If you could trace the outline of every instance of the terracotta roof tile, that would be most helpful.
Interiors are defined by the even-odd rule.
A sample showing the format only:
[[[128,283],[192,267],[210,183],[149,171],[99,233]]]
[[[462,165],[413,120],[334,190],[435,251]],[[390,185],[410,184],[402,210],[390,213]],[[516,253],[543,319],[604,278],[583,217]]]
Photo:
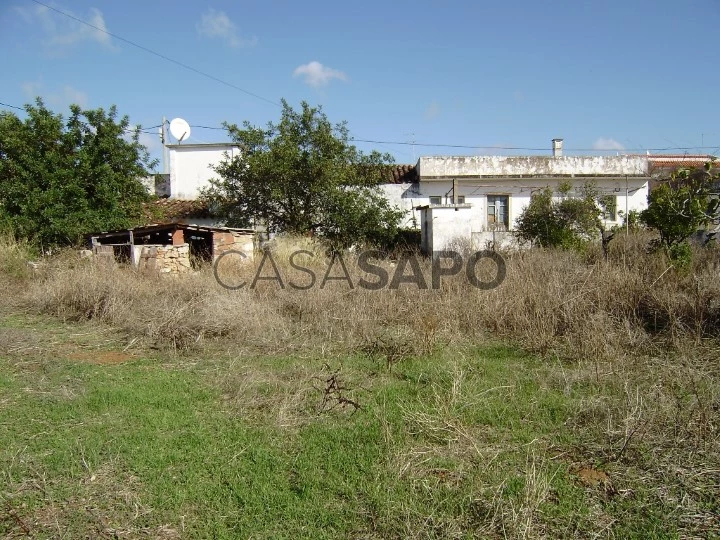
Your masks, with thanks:
[[[672,169],[684,167],[688,167],[692,168],[701,167],[708,161],[716,158],[710,155],[666,154],[660,155],[651,155],[647,156],[650,169]]]
[[[146,203],[144,207],[147,217],[156,220],[170,221],[192,217],[197,218],[205,218],[209,217],[209,211],[206,204],[198,200],[188,200],[178,199],[162,198],[157,200]]]
[[[401,164],[399,165],[392,165],[388,167],[388,172],[386,176],[386,182],[391,184],[414,183],[418,181],[417,171],[415,165]]]

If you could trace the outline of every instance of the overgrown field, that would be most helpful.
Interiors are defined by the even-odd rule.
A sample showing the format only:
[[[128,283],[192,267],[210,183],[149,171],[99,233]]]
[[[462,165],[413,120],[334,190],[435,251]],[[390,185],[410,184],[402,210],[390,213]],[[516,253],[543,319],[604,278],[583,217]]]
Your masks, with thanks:
[[[0,302],[0,530],[6,537],[449,538],[576,538],[707,538],[720,531],[720,293],[718,249],[697,250],[692,268],[674,269],[661,254],[646,253],[647,236],[632,235],[612,242],[610,256],[537,250],[506,255],[508,276],[500,287],[485,292],[469,285],[463,275],[444,279],[440,290],[419,290],[413,285],[373,291],[356,286],[362,275],[352,254],[344,256],[354,287],[339,279],[319,288],[329,262],[314,245],[302,244],[318,280],[309,290],[293,290],[289,282],[308,284],[308,276],[287,264],[293,248],[281,245],[274,253],[285,287],[268,279],[232,292],[215,283],[211,267],[177,279],[139,275],[131,269],[78,258],[68,251],[28,268],[26,246],[2,242],[0,266],[9,291]],[[226,266],[226,279],[253,281],[255,268]],[[421,262],[429,286],[430,262]],[[381,263],[392,276],[394,263]]]

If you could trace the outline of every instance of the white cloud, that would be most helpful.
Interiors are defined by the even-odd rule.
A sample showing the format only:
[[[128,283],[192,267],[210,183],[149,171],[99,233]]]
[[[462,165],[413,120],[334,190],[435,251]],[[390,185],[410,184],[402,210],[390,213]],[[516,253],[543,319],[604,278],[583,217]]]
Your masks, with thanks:
[[[146,147],[148,151],[152,154],[160,152],[162,149],[162,144],[158,132],[154,130],[149,130],[152,132],[140,131],[138,139],[139,143]],[[131,124],[123,135],[123,139],[129,142],[133,140],[135,130],[138,126]]]
[[[593,149],[598,150],[615,150],[620,151],[624,150],[624,146],[619,142],[611,138],[599,137],[593,144]]]
[[[436,118],[440,115],[441,111],[439,104],[435,100],[425,109],[425,120],[432,120]]]
[[[29,24],[35,25],[42,29],[46,36],[44,44],[52,54],[62,53],[73,46],[85,42],[96,43],[110,49],[114,48],[111,37],[107,32],[107,27],[102,12],[95,8],[91,8],[88,14],[78,16],[69,10],[63,9],[68,14],[83,20],[94,26],[94,28],[56,12],[44,6],[37,6],[31,9],[21,7],[15,8],[20,16]]]
[[[154,153],[159,151],[163,148],[158,133],[153,133],[141,132],[139,136],[139,142],[147,148],[150,153]]]
[[[33,99],[40,94],[41,83],[32,81],[26,81],[21,84],[21,86],[24,96],[29,99]]]
[[[323,65],[317,61],[312,61],[307,64],[301,65],[296,68],[293,73],[294,77],[302,76],[306,84],[315,87],[325,86],[333,79],[348,81],[347,75],[342,72]]]
[[[76,89],[68,85],[64,85],[63,92],[62,96],[64,101],[71,104],[76,104],[83,108],[86,108],[88,99],[86,93]]]
[[[21,88],[26,98],[32,101],[37,97],[42,97],[47,104],[63,108],[72,104],[76,104],[85,109],[88,104],[88,97],[86,93],[69,85],[65,85],[62,89],[57,89],[53,91],[44,91],[42,82],[32,81],[26,81],[21,84]]]
[[[248,39],[241,38],[233,21],[222,11],[217,11],[211,8],[201,16],[201,20],[196,26],[198,33],[203,36],[222,39],[231,47],[236,48],[256,45],[257,41],[255,37]]]

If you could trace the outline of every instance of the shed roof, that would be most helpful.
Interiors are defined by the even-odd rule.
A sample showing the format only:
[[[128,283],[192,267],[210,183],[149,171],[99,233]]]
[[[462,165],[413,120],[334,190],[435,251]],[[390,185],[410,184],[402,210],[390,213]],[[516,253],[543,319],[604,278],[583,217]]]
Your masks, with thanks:
[[[405,164],[400,164],[396,165],[392,165],[388,167],[388,171],[386,175],[386,183],[393,184],[414,183],[418,181],[417,169],[415,165]]]
[[[665,154],[663,155],[648,155],[647,157],[650,169],[656,169],[660,168],[665,169],[671,168],[671,169],[684,167],[691,168],[701,167],[709,161],[713,161],[717,159],[715,156],[698,154],[694,155],[686,154]]]
[[[98,232],[89,234],[88,237],[93,238],[102,238],[127,234],[131,231],[140,235],[155,232],[182,230],[186,230],[206,232],[233,232],[254,233],[253,229],[227,227],[209,226],[204,226],[176,223],[156,223],[119,230]]]
[[[178,219],[195,218],[206,218],[210,217],[209,209],[206,203],[200,200],[196,200],[165,198],[162,198],[144,204],[144,214],[147,220],[159,220],[163,222],[171,222]]]

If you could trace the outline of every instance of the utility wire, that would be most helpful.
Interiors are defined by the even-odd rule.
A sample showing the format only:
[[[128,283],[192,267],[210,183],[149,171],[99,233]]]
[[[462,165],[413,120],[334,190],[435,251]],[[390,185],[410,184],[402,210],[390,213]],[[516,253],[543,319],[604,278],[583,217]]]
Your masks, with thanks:
[[[411,142],[403,141],[391,141],[363,139],[351,137],[351,141],[358,142],[380,144],[403,145],[408,146],[439,147],[469,149],[486,150],[511,150],[534,151],[551,151],[546,147],[539,148],[527,147],[495,146],[483,146],[452,144]],[[687,150],[718,149],[716,146],[701,146],[699,147],[676,147],[654,148],[635,148],[623,149],[622,152],[635,151],[654,151]],[[570,151],[577,152],[581,151],[604,152],[618,152],[619,150],[613,149],[577,148],[566,148],[565,151]],[[215,130],[224,130],[224,127],[212,126],[192,125],[191,127],[195,128]]]
[[[175,64],[185,69],[224,85],[266,102],[279,107],[282,105],[277,102],[249,91],[234,84],[226,81],[174,59],[146,47],[116,34],[110,32],[105,29],[78,18],[71,14],[39,1],[40,0],[30,0],[35,3],[82,24],[104,33],[114,38],[160,58]]]
[[[33,2],[66,17],[110,36],[116,39],[202,76],[276,106],[282,106],[278,102],[264,97],[200,70],[113,33],[105,29],[92,24],[71,14],[37,0],[30,0]],[[483,146],[410,142],[404,141],[384,141],[352,138],[352,141],[376,144],[409,145],[425,147],[436,147],[487,150],[511,150],[534,151],[549,151],[545,148]],[[654,151],[714,149],[714,146],[703,146],[699,147],[675,147],[657,148],[625,149],[622,151]],[[567,148],[566,151],[618,152],[611,149],[577,148]],[[221,127],[193,126],[198,128],[209,129],[225,129]],[[20,107],[0,103],[2,105],[22,110]]]
[[[131,128],[125,128],[124,131],[129,132],[133,132],[137,131],[148,134],[152,134],[152,131],[147,131],[158,128],[162,126],[162,124],[158,125],[137,129],[137,127]],[[26,110],[22,107],[13,105],[2,102],[0,102],[0,106],[8,107],[19,110]]]
[[[161,127],[162,125],[163,124],[159,124],[159,125],[147,127],[148,128],[142,128],[138,130],[145,133],[151,133],[149,130],[155,129]]]
[[[7,107],[8,107],[20,110],[25,110],[21,107],[20,107],[4,103],[0,102],[0,105]]]
[[[351,138],[351,140],[358,142],[381,144],[410,145],[429,147],[443,147],[468,149],[499,150],[547,151],[551,150],[546,147],[541,148],[521,147],[497,146],[479,146],[469,145],[428,143],[397,141],[388,141]],[[717,146],[700,146],[698,147],[676,147],[654,148],[629,148],[621,150],[613,149],[579,148],[565,148],[565,151],[570,151],[577,152],[581,151],[606,152],[651,151],[689,150],[715,149]]]
[[[488,150],[500,150],[531,151],[546,152],[551,150],[545,147],[522,147],[500,146],[482,146],[438,143],[429,143],[397,141],[371,140],[367,139],[351,138],[352,141],[359,142],[377,144],[402,145],[406,146],[413,145],[424,147],[458,148],[463,149]],[[641,152],[650,151],[654,152],[679,151],[719,150],[717,146],[701,146],[697,147],[675,147],[653,148],[626,148],[620,152]],[[620,150],[614,149],[572,148],[566,148],[565,151],[580,152],[617,152]],[[221,130],[226,130],[221,126],[190,125],[191,127],[200,129]],[[141,132],[150,133],[146,130],[151,130],[159,127],[163,124],[140,129]],[[24,110],[24,108],[0,102],[0,105],[10,107],[15,109]],[[133,129],[127,131],[136,131]]]

